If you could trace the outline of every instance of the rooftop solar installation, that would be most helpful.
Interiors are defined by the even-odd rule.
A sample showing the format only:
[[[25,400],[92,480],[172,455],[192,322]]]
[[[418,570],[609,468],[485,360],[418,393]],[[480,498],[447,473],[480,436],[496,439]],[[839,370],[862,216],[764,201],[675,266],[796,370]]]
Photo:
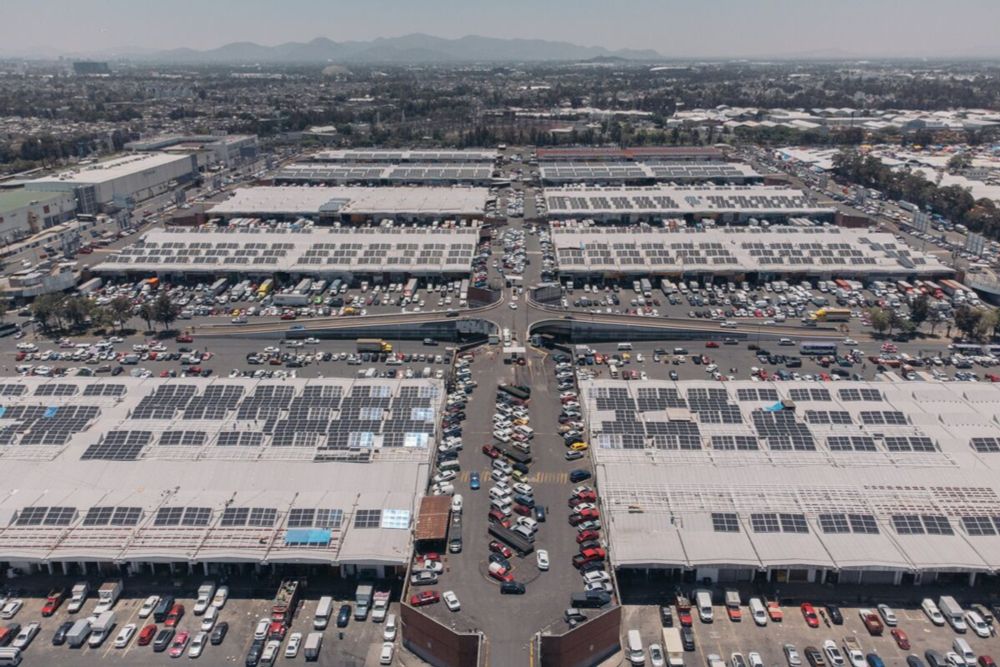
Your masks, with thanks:
[[[341,150],[321,151],[309,157],[310,162],[355,163],[359,164],[380,163],[493,163],[498,157],[498,152],[493,150]]]
[[[568,224],[551,230],[559,270],[564,273],[659,273],[674,274],[761,271],[771,273],[818,273],[844,275],[886,274],[906,276],[947,274],[952,271],[931,254],[909,249],[891,234],[831,226],[772,226],[768,228],[745,226],[699,229],[644,226],[626,227]]]
[[[466,273],[470,271],[480,232],[475,227],[305,227],[300,230],[259,226],[207,226],[195,229],[170,228],[148,232],[132,244],[123,248],[95,267],[96,271],[114,273],[126,272],[145,273],[158,270],[216,274],[221,272],[323,274],[333,271],[374,272],[393,271],[415,274]]]
[[[591,380],[581,383],[581,398],[588,427],[613,558],[619,566],[704,567],[787,567],[997,570],[1000,557],[988,538],[1000,535],[1000,420],[992,418],[958,428],[945,417],[956,412],[978,413],[1000,404],[1000,388],[984,384],[971,393],[959,384],[910,382],[858,383],[836,388],[805,382],[692,382]]]
[[[370,561],[405,564],[409,553],[411,520],[427,482],[431,454],[436,446],[444,388],[439,380],[287,379],[279,381],[237,379],[83,378],[61,379],[23,378],[9,382],[1,417],[13,437],[0,440],[0,458],[11,490],[0,503],[0,559],[11,560],[59,558],[63,550],[85,560],[123,561],[151,556],[173,560],[224,558],[254,562],[299,562],[305,549],[313,562]],[[322,530],[322,538],[299,539],[294,530]],[[347,527],[363,529],[353,537]]]
[[[275,183],[369,184],[382,185],[421,184],[445,183],[450,184],[465,183],[482,184],[487,183],[492,179],[493,169],[490,164],[480,164],[460,163],[403,164],[387,166],[368,164],[327,164],[326,163],[295,163],[281,168],[274,175]]]
[[[646,163],[636,162],[546,162],[539,165],[540,178],[544,184],[597,183],[605,184],[661,181],[665,182],[686,183],[722,182],[738,184],[759,180],[761,176],[747,165],[735,163],[711,162]]]

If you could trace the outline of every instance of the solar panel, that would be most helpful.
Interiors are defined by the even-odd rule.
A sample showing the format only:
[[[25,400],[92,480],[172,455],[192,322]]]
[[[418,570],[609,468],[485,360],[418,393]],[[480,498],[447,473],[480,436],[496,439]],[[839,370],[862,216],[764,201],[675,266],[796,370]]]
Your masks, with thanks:
[[[81,458],[83,460],[108,460],[119,461],[136,460],[143,449],[152,440],[152,433],[148,431],[129,431],[109,431],[102,441],[87,448]]]
[[[157,512],[154,522],[154,526],[175,526],[179,525],[184,511],[184,507],[161,507]]]
[[[866,514],[849,514],[848,518],[853,532],[863,534],[878,534],[879,530],[874,516]]]
[[[750,515],[751,528],[755,533],[775,533],[780,532],[780,526],[777,514],[773,513],[754,513]]]
[[[211,508],[203,507],[185,507],[181,521],[181,525],[190,526],[204,526],[209,524],[211,516]]]
[[[825,533],[832,534],[849,533],[851,531],[846,514],[835,514],[825,513],[819,514],[818,519],[820,528]]]
[[[923,524],[919,516],[915,515],[892,515],[890,518],[897,533],[902,535],[907,534],[923,534],[926,532]]]
[[[371,528],[380,528],[382,511],[381,509],[360,509],[355,512],[354,521],[354,528],[358,529]]]
[[[927,533],[933,535],[953,535],[954,531],[947,517],[939,515],[922,515],[921,518]]]
[[[973,437],[970,441],[970,445],[977,453],[1000,453],[1000,438],[994,437]]]
[[[107,506],[105,507],[93,507],[89,509],[81,524],[84,526],[101,526],[109,524],[115,508]]]
[[[711,513],[714,532],[739,532],[739,521],[736,513]]]
[[[966,531],[970,536],[993,536],[997,535],[997,528],[989,517],[977,516],[964,516],[961,520]]]
[[[72,521],[76,513],[76,508],[72,507],[50,507],[42,523],[46,525],[62,526],[69,525]]]
[[[788,533],[808,533],[808,527],[805,515],[799,514],[782,513],[779,515],[782,531]]]

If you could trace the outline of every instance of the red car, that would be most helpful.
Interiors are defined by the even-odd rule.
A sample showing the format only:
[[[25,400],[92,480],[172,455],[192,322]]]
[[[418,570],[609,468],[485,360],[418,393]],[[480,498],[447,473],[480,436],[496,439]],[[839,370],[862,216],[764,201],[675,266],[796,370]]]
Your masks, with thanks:
[[[270,625],[268,631],[268,640],[281,640],[284,638],[287,628],[281,621],[273,621]]]
[[[515,503],[512,508],[514,513],[519,515],[528,517],[532,516],[533,512],[532,508],[519,504]]]
[[[715,341],[707,341],[705,345],[706,348],[719,348],[719,343]]]
[[[592,490],[588,490],[586,491],[582,491],[574,495],[572,499],[577,499],[582,502],[596,502],[597,496],[596,492]]]
[[[576,538],[576,542],[579,544],[591,540],[596,540],[600,538],[598,531],[588,530],[583,531],[579,532]]]
[[[489,543],[489,550],[494,553],[498,553],[507,559],[511,558],[513,554],[510,548],[503,544],[499,542],[494,540]]]
[[[574,513],[569,518],[569,523],[574,526],[585,521],[594,520],[599,519],[599,513],[597,509],[585,509]]]
[[[884,628],[883,624],[877,613],[867,610],[867,613],[862,613],[861,616],[863,623],[871,636],[880,636],[883,634]]]
[[[176,627],[185,613],[185,609],[183,605],[178,603],[172,606],[164,622],[164,626],[170,628]]]
[[[157,626],[154,624],[148,624],[142,628],[137,637],[137,644],[140,646],[146,646],[152,642],[157,632]]]
[[[434,591],[424,591],[420,593],[412,595],[410,599],[410,605],[416,607],[423,606],[439,602],[440,600],[440,595]]]
[[[507,519],[505,515],[496,508],[490,510],[488,517],[489,522],[504,524],[507,523]]]
[[[819,618],[813,606],[809,603],[803,603],[801,606],[801,612],[808,626],[812,628],[819,628]]]
[[[578,569],[587,563],[595,561],[603,561],[606,557],[606,551],[600,547],[594,547],[592,548],[584,549],[581,553],[574,555],[572,560],[574,567],[578,568]]]
[[[193,343],[193,336],[186,334],[176,336],[175,341],[178,343]]]
[[[997,667],[996,663],[991,656],[987,655],[981,655],[978,659],[978,665],[981,667]]]
[[[419,556],[418,559],[439,562],[441,561],[441,555],[436,552],[429,552]]]
[[[64,600],[66,595],[65,590],[61,589],[57,589],[50,592],[41,611],[43,617],[47,617],[52,616]]]
[[[190,632],[181,632],[176,635],[169,650],[170,657],[175,658],[182,656],[190,638]]]
[[[496,447],[488,444],[482,446],[483,453],[493,459],[500,457],[501,451]]]
[[[890,633],[896,642],[899,648],[903,650],[909,650],[911,646],[910,642],[905,632],[899,629],[893,629]]]
[[[677,607],[677,611],[678,621],[682,627],[691,627],[693,624],[693,619],[690,607]]]

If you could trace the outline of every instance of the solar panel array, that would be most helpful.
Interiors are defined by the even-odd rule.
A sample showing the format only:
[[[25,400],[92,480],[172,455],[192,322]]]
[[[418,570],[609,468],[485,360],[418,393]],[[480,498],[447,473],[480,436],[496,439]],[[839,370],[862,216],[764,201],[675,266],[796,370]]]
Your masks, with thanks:
[[[297,230],[256,226],[190,228],[151,231],[134,243],[109,256],[105,261],[107,270],[137,270],[148,271],[152,268],[210,272],[227,271],[251,271],[313,273],[336,270],[424,272],[429,271],[456,273],[469,272],[478,240],[478,230],[471,227],[308,227]]]
[[[907,274],[916,272],[914,265],[906,266],[900,263],[898,253],[886,251],[884,245],[871,240],[889,235],[834,227],[773,226],[765,230],[755,227],[733,227],[700,229],[644,226],[636,228],[569,224],[551,229],[559,270],[589,272],[630,271],[647,275],[651,272],[700,272],[713,273],[721,269],[799,272],[815,270],[829,271],[838,267],[852,273],[888,272]],[[915,262],[922,267],[919,273],[937,263]]]
[[[481,150],[376,150],[346,150],[324,151],[313,155],[310,159],[319,162],[337,162],[362,164],[372,163],[491,163],[496,160],[498,155],[497,151]]]
[[[24,403],[0,408],[3,421],[11,422],[0,430],[0,445],[50,445],[61,446],[67,444],[72,436],[87,429],[101,414],[101,408],[95,405],[75,404],[56,406],[34,405]]]
[[[396,185],[410,183],[484,183],[491,179],[493,172],[492,166],[488,164],[411,164],[384,166],[357,164],[341,164],[299,163],[280,168],[274,175],[275,183],[363,184],[375,184]]]
[[[666,186],[605,188],[599,187],[570,187],[545,189],[545,199],[550,213],[577,215],[616,214],[675,215],[720,212],[748,212],[781,214],[818,212],[824,209],[813,204],[803,192],[791,189],[751,186],[720,186],[676,187]]]

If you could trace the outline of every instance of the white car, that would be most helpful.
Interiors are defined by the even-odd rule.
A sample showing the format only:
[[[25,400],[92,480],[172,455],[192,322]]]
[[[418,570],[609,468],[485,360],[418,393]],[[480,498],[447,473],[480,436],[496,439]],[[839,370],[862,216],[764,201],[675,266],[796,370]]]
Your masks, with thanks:
[[[536,551],[537,566],[539,570],[545,571],[549,570],[550,563],[548,551],[544,549],[541,549]]]
[[[212,600],[211,606],[221,610],[225,605],[228,599],[229,591],[227,586],[219,586],[216,591]]]
[[[266,618],[260,618],[255,628],[253,636],[254,640],[262,640],[266,639],[270,625],[270,619]]]
[[[2,610],[0,610],[0,617],[7,619],[13,618],[20,610],[23,606],[23,599],[14,599],[12,600],[8,600],[3,606]]]
[[[379,665],[392,665],[394,647],[391,642],[385,642],[382,646],[379,656]]]
[[[931,598],[924,598],[921,604],[921,607],[932,623],[937,626],[943,626],[946,621],[936,604]]]
[[[887,626],[894,627],[897,625],[898,621],[897,617],[892,609],[887,604],[878,604],[877,609],[883,620]]]
[[[512,310],[516,310],[517,308],[518,307],[516,302],[512,302],[509,304],[509,308]]]
[[[440,471],[433,476],[432,481],[436,484],[453,481],[457,477],[457,473],[453,470],[443,470],[445,471]]]
[[[648,649],[650,658],[650,663],[651,667],[665,667],[666,664],[663,649],[659,644],[650,644]]]
[[[584,583],[599,583],[610,582],[611,579],[609,574],[603,570],[596,570],[587,572],[583,575]]]
[[[764,663],[760,654],[756,652],[750,652],[748,655],[748,663],[749,667],[765,667]]]
[[[451,505],[451,509],[452,513],[461,513],[463,508],[463,498],[461,494],[456,494],[452,499]]]
[[[298,632],[290,633],[285,649],[284,654],[285,658],[294,658],[297,656],[302,640],[302,633]]]
[[[449,590],[442,593],[442,598],[449,610],[455,612],[461,610],[461,605],[459,600],[454,592]]]
[[[514,484],[512,488],[516,493],[528,496],[533,496],[533,487],[528,484],[519,482]]]
[[[836,644],[833,640],[826,640],[822,645],[825,652],[832,667],[843,667],[845,664],[844,656]]]
[[[22,629],[14,639],[11,644],[12,647],[23,650],[30,644],[39,631],[40,627],[39,623],[30,623]]]
[[[845,346],[857,346],[858,342],[855,340],[851,338],[846,338],[842,341]]]
[[[990,627],[979,613],[970,610],[965,613],[965,619],[968,626],[981,638],[988,638],[991,636]]]
[[[124,626],[117,635],[114,641],[113,646],[116,648],[125,648],[135,633],[137,628],[136,624],[131,623]]]
[[[208,640],[208,634],[205,632],[199,632],[194,635],[188,650],[188,658],[197,658],[201,655]]]
[[[138,617],[144,619],[149,617],[153,612],[160,600],[159,596],[155,595],[151,595],[144,600],[143,604],[138,613]]]

